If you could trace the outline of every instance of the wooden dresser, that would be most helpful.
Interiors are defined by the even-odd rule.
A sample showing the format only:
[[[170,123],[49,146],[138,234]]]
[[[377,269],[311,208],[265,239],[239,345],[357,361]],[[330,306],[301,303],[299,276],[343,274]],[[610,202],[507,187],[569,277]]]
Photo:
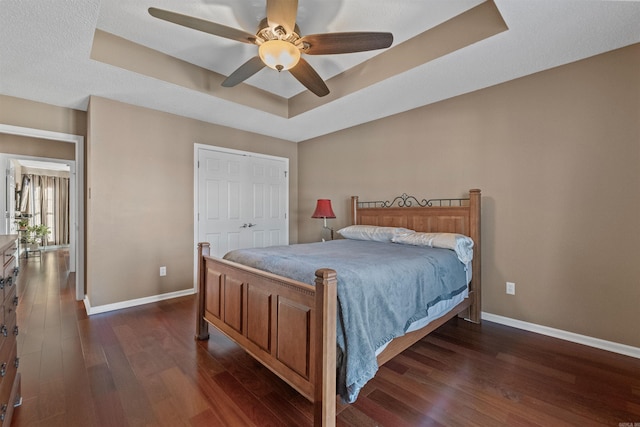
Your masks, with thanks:
[[[0,425],[5,426],[10,425],[14,407],[21,404],[20,379],[20,373],[18,373],[19,359],[17,355],[17,345],[16,338],[18,334],[18,326],[16,320],[16,310],[18,303],[16,287],[18,271],[17,250],[17,235],[0,235],[0,251],[3,261],[3,267],[0,271],[0,300],[1,304],[0,311]]]

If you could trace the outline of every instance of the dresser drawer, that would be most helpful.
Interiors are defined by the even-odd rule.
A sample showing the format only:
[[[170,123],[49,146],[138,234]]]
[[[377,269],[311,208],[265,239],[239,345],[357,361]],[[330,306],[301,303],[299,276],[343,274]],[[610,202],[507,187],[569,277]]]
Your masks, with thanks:
[[[10,364],[12,355],[15,351],[17,347],[15,344],[16,342],[15,337],[11,334],[10,336],[5,338],[5,342],[0,349],[0,380],[4,380]]]
[[[2,258],[3,256],[3,265],[5,265],[5,267],[8,262],[10,262],[12,258],[15,259],[17,248],[16,246],[11,246],[3,251]]]
[[[7,325],[15,325],[16,321],[16,311],[18,304],[17,290],[15,285],[5,289],[5,297],[4,302],[2,306],[2,313],[0,313],[0,323]]]
[[[18,325],[16,324],[16,320],[15,315],[13,318],[5,319],[5,323],[2,326],[0,333],[0,363],[5,362],[8,356],[5,352],[6,352],[5,348],[11,347],[16,345],[16,338],[19,332]]]
[[[2,249],[2,254],[3,266],[5,267],[11,262],[15,260],[15,258],[17,250],[17,242],[12,242],[14,243],[8,246],[3,250]]]
[[[5,421],[8,421],[7,425],[9,425],[14,406],[16,402],[14,400],[17,396],[12,396],[12,392],[15,388],[14,381],[16,378],[19,362],[15,345],[8,354],[6,365],[0,366],[0,373],[4,372],[4,376],[0,376],[0,424],[4,425]]]
[[[17,278],[18,272],[17,261],[12,255],[4,265],[2,273],[3,273],[0,279],[0,299],[3,300],[7,297],[7,292],[16,287]]]

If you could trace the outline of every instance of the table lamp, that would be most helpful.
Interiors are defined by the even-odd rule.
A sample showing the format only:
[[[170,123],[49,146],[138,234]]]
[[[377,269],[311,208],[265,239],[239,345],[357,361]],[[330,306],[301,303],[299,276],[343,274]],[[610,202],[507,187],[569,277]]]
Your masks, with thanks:
[[[336,218],[335,213],[333,212],[330,199],[318,199],[317,202],[316,208],[311,218],[323,218],[324,222],[323,229],[329,229],[331,233],[331,240],[333,240],[333,229],[327,226],[327,218]],[[324,237],[322,240],[324,241]]]

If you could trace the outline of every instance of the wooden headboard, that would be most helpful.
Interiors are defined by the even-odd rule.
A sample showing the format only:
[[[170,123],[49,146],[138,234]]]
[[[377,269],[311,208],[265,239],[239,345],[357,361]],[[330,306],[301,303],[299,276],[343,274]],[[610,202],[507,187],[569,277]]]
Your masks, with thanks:
[[[470,286],[470,293],[473,292],[475,300],[469,314],[469,319],[478,323],[480,319],[481,259],[481,235],[480,231],[481,217],[481,191],[477,189],[470,189],[468,198],[442,199],[425,199],[419,200],[415,197],[404,194],[390,201],[378,201],[360,202],[357,196],[352,196],[351,211],[352,224],[399,227],[403,227],[420,232],[438,232],[459,233],[470,237],[474,242],[474,257],[472,263],[473,276]]]

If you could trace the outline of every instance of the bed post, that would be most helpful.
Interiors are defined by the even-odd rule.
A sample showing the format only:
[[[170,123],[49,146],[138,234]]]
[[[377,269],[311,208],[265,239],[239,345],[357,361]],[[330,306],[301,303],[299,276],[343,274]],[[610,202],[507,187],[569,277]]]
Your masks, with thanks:
[[[315,286],[316,290],[316,347],[316,353],[314,393],[314,426],[335,426],[336,410],[336,346],[337,286],[336,271],[329,269],[321,269],[316,272]]]
[[[473,298],[472,303],[469,309],[469,320],[475,323],[481,323],[481,220],[481,189],[472,189],[469,191],[470,197],[470,214],[469,218],[470,224],[470,236],[475,243],[472,264],[472,272],[471,289],[473,292]]]
[[[352,196],[351,199],[351,225],[356,225],[357,223],[357,212],[358,196]]]
[[[198,244],[198,261],[197,298],[196,321],[196,330],[195,339],[200,340],[205,340],[209,339],[208,326],[204,319],[205,303],[205,292],[204,292],[206,269],[204,256],[209,256],[210,252],[210,244],[207,242],[202,242]]]

